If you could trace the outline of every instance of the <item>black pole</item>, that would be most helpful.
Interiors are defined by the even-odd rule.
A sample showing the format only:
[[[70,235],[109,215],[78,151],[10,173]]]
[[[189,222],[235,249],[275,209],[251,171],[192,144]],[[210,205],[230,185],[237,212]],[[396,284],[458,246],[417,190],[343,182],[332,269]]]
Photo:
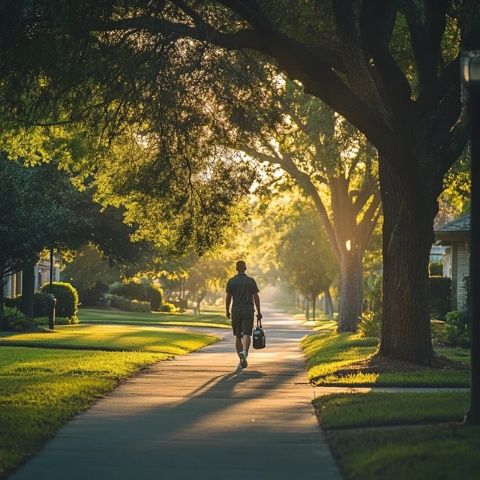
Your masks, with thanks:
[[[51,245],[50,252],[50,270],[49,287],[49,291],[51,299],[51,303],[49,309],[49,329],[54,331],[55,319],[55,307],[56,301],[54,297],[53,290],[53,269],[54,253],[54,249]]]
[[[465,421],[471,424],[480,425],[480,27],[478,20],[465,37],[461,61],[461,74],[463,82],[464,93],[463,100],[467,100],[467,107],[471,128],[471,196],[470,263],[471,349],[471,374],[470,405]]]
[[[480,424],[480,96],[479,87],[470,88],[470,97],[469,101],[471,124],[471,243],[470,265],[471,303],[471,386],[470,407],[466,417],[466,422],[474,424]]]

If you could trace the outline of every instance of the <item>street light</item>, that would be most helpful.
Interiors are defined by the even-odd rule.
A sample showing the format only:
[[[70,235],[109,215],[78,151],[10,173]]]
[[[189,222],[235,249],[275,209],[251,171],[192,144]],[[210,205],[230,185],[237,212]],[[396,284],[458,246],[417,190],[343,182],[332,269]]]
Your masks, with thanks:
[[[471,372],[470,407],[464,421],[473,424],[480,424],[480,40],[480,36],[478,31],[470,33],[465,46],[470,49],[462,52],[460,66],[463,85],[463,98],[466,103],[471,127],[471,233],[470,278],[471,292],[470,296],[471,306]]]

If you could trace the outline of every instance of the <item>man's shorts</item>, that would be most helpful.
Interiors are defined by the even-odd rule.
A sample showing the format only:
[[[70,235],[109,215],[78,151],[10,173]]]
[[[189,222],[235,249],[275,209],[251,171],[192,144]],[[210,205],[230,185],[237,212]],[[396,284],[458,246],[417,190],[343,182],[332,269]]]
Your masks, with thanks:
[[[254,320],[254,309],[250,307],[233,307],[232,310],[232,321],[231,321],[233,333],[235,336],[239,337],[243,335],[252,335],[253,326]]]

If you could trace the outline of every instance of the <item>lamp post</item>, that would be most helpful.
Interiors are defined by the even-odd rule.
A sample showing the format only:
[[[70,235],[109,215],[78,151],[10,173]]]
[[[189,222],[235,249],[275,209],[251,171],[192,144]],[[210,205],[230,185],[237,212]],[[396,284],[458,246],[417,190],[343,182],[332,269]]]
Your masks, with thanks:
[[[55,312],[56,300],[53,293],[53,277],[54,255],[54,249],[51,245],[50,252],[50,271],[49,286],[50,302],[48,311],[49,315],[48,314],[49,320],[49,329],[54,331],[55,321]]]
[[[471,384],[470,407],[464,421],[473,424],[480,424],[480,39],[479,30],[470,34],[466,46],[471,49],[462,51],[461,62],[461,77],[464,88],[464,99],[467,103],[468,113],[471,126],[471,252],[470,258],[471,312]]]

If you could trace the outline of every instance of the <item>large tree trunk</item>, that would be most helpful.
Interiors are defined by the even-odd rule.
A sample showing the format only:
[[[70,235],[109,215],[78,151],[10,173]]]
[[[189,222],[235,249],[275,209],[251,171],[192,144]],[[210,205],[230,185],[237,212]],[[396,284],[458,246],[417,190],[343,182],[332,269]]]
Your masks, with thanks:
[[[381,178],[384,217],[383,234],[383,309],[380,354],[421,364],[430,364],[433,356],[430,325],[428,268],[430,251],[433,240],[433,220],[435,213],[435,198],[424,190],[413,189],[402,183],[385,162],[381,162],[380,174]]]
[[[357,252],[350,252],[342,255],[340,261],[340,298],[339,307],[338,330],[340,332],[350,331],[352,332],[356,331],[359,319],[362,313],[363,301],[363,268],[361,255],[358,255]]]
[[[33,319],[34,309],[34,287],[35,281],[34,266],[33,262],[32,264],[25,266],[22,271],[22,311],[28,319]]]

